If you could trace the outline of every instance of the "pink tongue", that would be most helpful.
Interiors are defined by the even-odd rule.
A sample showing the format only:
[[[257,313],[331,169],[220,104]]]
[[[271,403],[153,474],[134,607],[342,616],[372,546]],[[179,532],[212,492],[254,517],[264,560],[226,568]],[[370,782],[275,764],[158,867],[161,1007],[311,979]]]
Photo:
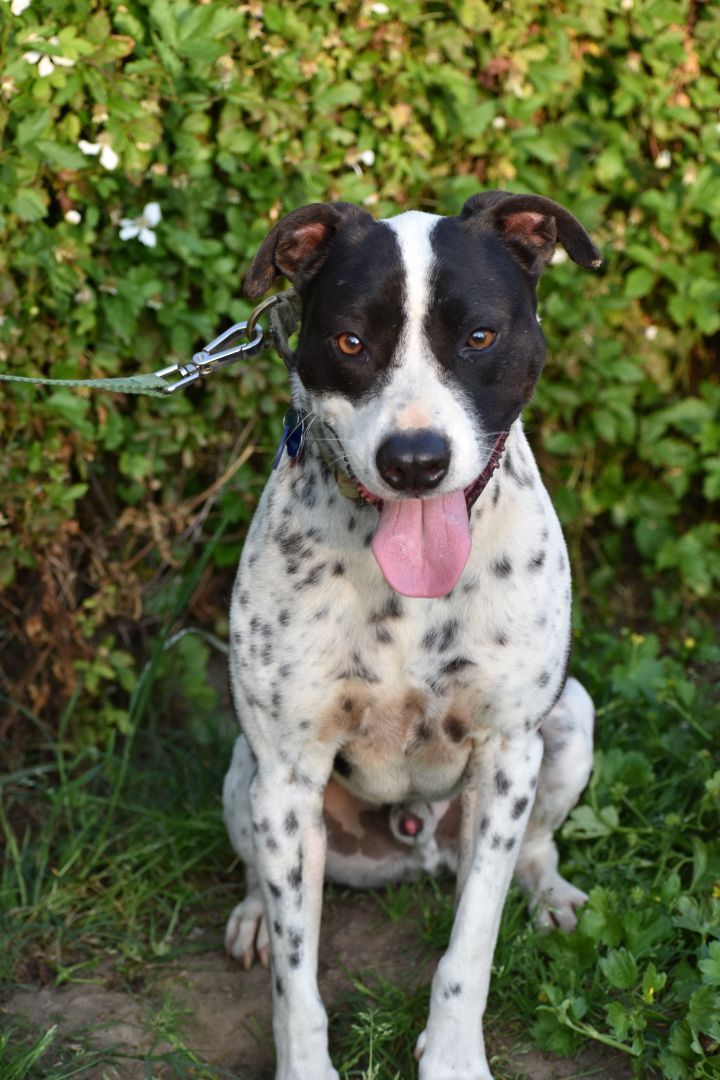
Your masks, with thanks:
[[[471,541],[465,496],[462,489],[450,494],[426,499],[413,499],[385,502],[371,547],[386,580],[400,594],[412,597],[439,597],[448,594],[458,581],[469,556]]]

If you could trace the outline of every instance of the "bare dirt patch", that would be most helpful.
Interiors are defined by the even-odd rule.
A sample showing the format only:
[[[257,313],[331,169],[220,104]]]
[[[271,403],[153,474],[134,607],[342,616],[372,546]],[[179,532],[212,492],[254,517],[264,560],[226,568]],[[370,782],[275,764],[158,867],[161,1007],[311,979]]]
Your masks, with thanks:
[[[218,1077],[240,1080],[273,1080],[270,979],[267,970],[257,967],[246,973],[225,956],[214,935],[212,948],[149,968],[142,992],[120,991],[110,975],[96,984],[17,990],[5,1004],[5,1014],[22,1018],[34,1029],[41,1031],[56,1022],[64,1043],[82,1042],[108,1051],[108,1062],[87,1069],[81,1074],[89,1080],[147,1080],[147,1065],[140,1059],[151,1051],[155,1057],[173,1048],[158,1019],[169,1005],[175,1010],[175,1029],[201,1062],[217,1070]],[[429,983],[436,958],[424,952],[411,919],[389,922],[372,896],[334,894],[325,905],[319,967],[321,992],[328,1007],[338,1003],[353,988],[353,975],[371,981],[381,976],[409,989]],[[519,1044],[517,1038],[489,1031],[489,1049],[502,1063],[500,1075],[525,1076],[533,1080],[558,1080],[594,1076],[609,1080],[625,1080],[630,1074],[625,1061],[602,1050],[586,1052],[576,1062],[545,1055]],[[157,1080],[172,1075],[161,1063],[152,1070]]]

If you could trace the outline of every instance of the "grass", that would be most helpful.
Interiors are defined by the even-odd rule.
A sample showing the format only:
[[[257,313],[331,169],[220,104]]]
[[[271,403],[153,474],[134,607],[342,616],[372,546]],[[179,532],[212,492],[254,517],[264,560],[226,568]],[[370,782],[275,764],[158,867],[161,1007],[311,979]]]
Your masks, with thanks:
[[[636,1077],[720,1077],[720,852],[716,838],[720,779],[716,754],[720,724],[706,684],[719,650],[698,629],[664,651],[654,636],[583,631],[576,643],[574,668],[599,704],[596,765],[590,787],[563,830],[563,872],[591,894],[576,935],[538,935],[529,924],[520,895],[513,890],[505,910],[485,1028],[565,1056],[594,1044],[627,1063]],[[221,921],[236,894],[237,878],[220,818],[219,792],[232,734],[229,726],[164,722],[172,680],[159,650],[148,666],[134,740],[111,740],[103,750],[74,745],[68,736],[72,703],[51,746],[2,781],[2,827],[7,853],[0,882],[5,939],[0,958],[2,984],[114,984],[137,996],[163,966],[194,948],[221,947]],[[32,1032],[10,1020],[0,1041],[3,1080],[64,1080],[103,1066],[134,1063],[149,1077],[221,1078],[224,1073],[201,1059],[182,1036],[184,1013],[171,997],[147,1016],[153,1040],[142,1054],[60,1039],[52,1023]],[[344,1080],[386,1080],[413,1075],[412,1047],[427,1007],[428,987],[413,990],[363,973],[355,977],[355,988],[331,1010],[333,1055]],[[381,918],[414,924],[420,950],[439,952],[449,933],[453,911],[449,883],[427,881],[376,894]],[[521,1076],[500,1049],[493,1067],[499,1080]]]

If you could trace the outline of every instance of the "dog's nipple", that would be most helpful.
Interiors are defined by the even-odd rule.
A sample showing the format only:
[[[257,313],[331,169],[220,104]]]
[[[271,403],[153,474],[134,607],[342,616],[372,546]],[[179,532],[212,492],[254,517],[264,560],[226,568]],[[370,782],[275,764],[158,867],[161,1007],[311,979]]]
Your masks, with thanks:
[[[401,815],[399,819],[399,828],[400,832],[409,837],[414,838],[422,831],[424,824],[422,820],[415,814],[408,812]]]

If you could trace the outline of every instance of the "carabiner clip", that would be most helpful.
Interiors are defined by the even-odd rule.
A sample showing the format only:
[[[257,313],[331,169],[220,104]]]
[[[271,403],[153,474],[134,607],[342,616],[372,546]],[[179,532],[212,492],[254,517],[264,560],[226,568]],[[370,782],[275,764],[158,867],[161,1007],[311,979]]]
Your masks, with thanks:
[[[172,364],[153,373],[162,379],[175,374],[182,376],[176,382],[167,384],[163,393],[171,394],[224,367],[246,357],[251,357],[264,348],[264,332],[262,327],[258,325],[258,319],[264,312],[278,302],[279,297],[275,295],[262,302],[254,309],[247,321],[236,323],[213,340],[203,349],[193,355],[192,360],[184,364]],[[218,351],[223,344],[241,336],[248,340]]]

